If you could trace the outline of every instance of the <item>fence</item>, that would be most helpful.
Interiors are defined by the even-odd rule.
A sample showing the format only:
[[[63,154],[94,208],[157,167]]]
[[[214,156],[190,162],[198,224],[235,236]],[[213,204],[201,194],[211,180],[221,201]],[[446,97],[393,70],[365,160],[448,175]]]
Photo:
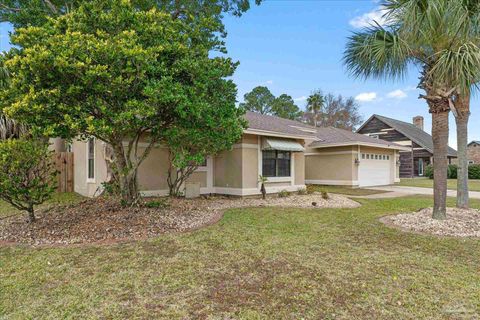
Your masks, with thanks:
[[[74,192],[74,154],[71,152],[57,152],[54,157],[55,159],[56,170],[59,172],[57,179],[58,183],[57,192]]]

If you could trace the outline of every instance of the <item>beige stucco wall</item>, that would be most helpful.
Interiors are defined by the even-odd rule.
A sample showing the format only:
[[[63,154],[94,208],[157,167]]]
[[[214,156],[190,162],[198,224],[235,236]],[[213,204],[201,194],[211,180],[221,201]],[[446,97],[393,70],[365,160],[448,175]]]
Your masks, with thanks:
[[[310,149],[310,151],[305,157],[305,180],[313,180],[329,182],[338,182],[338,184],[352,185],[352,182],[357,180],[358,174],[354,161],[357,156],[357,148],[349,145],[344,147],[338,147],[315,149]]]
[[[234,148],[233,150],[227,151],[222,152],[214,158],[214,187],[242,188],[242,149],[238,148]]]
[[[101,185],[107,178],[107,168],[104,156],[104,143],[96,139],[95,148],[95,178],[94,182],[87,182],[87,145],[86,141],[75,140],[72,144],[72,150],[74,153],[74,191],[85,196],[91,197],[100,191]]]
[[[250,147],[243,147],[242,150],[242,188],[256,188],[258,185],[259,171],[258,173],[259,168],[258,157],[258,150]]]
[[[219,193],[233,190],[233,194],[237,194],[241,190],[246,190],[250,193],[259,190],[258,182],[261,144],[262,137],[247,134],[230,150],[222,152],[209,160],[207,168],[202,168],[194,173],[187,181],[192,182],[199,182],[205,192],[214,192],[215,188],[221,188]],[[167,182],[169,161],[168,156],[168,149],[157,144],[151,151],[149,155],[140,166],[138,172],[138,181],[140,190],[152,195],[160,194],[167,194],[168,190]],[[76,141],[72,144],[75,155],[75,191],[87,196],[93,196],[96,191],[100,191],[101,184],[107,179],[107,167],[104,158],[104,143],[96,141],[95,164],[96,176],[95,182],[87,182],[86,176],[87,172],[87,165],[86,152],[87,144],[83,141]],[[305,158],[303,153],[292,153],[294,182],[270,182],[267,187],[284,187],[303,186],[305,182]],[[140,155],[144,150],[148,138],[144,137],[139,148]]]
[[[167,182],[169,162],[168,157],[168,149],[158,146],[156,146],[151,150],[149,155],[142,163],[139,168],[138,173],[138,179],[139,189],[142,191],[152,191],[167,190],[168,186]],[[144,150],[144,148],[139,148],[139,152],[142,153]]]
[[[304,185],[305,183],[305,156],[303,152],[295,152],[297,153],[293,153],[294,159],[294,184],[297,185]]]

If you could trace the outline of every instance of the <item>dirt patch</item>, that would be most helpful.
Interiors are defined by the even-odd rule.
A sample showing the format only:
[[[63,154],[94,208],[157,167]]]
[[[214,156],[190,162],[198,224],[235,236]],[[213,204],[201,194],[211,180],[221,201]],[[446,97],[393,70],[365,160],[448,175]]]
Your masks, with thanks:
[[[38,212],[37,222],[30,224],[26,223],[24,215],[16,215],[0,221],[0,243],[6,244],[11,243],[37,245],[66,245],[92,243],[107,244],[122,241],[145,239],[166,233],[190,231],[210,225],[219,221],[223,215],[224,210],[231,208],[273,206],[309,208],[327,208],[358,207],[358,203],[345,197],[332,194],[328,200],[322,199],[320,194],[303,195],[294,195],[284,198],[270,197],[265,200],[253,198],[248,199],[244,198],[211,197],[196,199],[178,199],[166,198],[158,200],[163,204],[158,208],[150,208],[146,206],[134,207],[122,207],[117,199],[103,198],[89,199],[74,205],[66,206],[59,206]]]
[[[443,220],[436,220],[432,218],[433,208],[427,208],[414,213],[409,213],[383,217],[379,220],[389,226],[398,228],[404,231],[442,236],[461,237],[480,237],[480,211],[473,209],[468,210],[455,208],[447,208],[447,219]]]

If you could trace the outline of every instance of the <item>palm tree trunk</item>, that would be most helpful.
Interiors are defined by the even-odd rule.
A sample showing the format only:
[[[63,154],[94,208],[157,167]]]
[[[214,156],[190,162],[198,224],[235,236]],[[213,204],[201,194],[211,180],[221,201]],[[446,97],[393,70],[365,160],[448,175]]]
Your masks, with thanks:
[[[469,208],[468,170],[468,159],[467,155],[468,133],[468,125],[470,114],[470,93],[458,96],[455,102],[456,111],[455,116],[457,131],[458,166],[457,181],[457,208]]]
[[[447,180],[448,156],[447,157],[449,130],[449,113],[448,106],[445,108],[440,108],[430,108],[432,115],[432,133],[434,149],[434,198],[433,219],[446,219]]]

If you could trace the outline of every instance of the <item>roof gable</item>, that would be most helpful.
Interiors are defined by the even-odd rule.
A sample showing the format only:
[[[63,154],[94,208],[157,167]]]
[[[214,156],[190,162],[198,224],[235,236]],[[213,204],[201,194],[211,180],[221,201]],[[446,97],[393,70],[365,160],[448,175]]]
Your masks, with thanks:
[[[390,127],[403,135],[431,153],[433,153],[433,140],[431,135],[412,124],[402,121],[374,114],[360,127],[358,131],[364,128],[367,124],[375,118],[379,120]],[[448,146],[448,156],[457,156],[457,152],[452,148]]]

